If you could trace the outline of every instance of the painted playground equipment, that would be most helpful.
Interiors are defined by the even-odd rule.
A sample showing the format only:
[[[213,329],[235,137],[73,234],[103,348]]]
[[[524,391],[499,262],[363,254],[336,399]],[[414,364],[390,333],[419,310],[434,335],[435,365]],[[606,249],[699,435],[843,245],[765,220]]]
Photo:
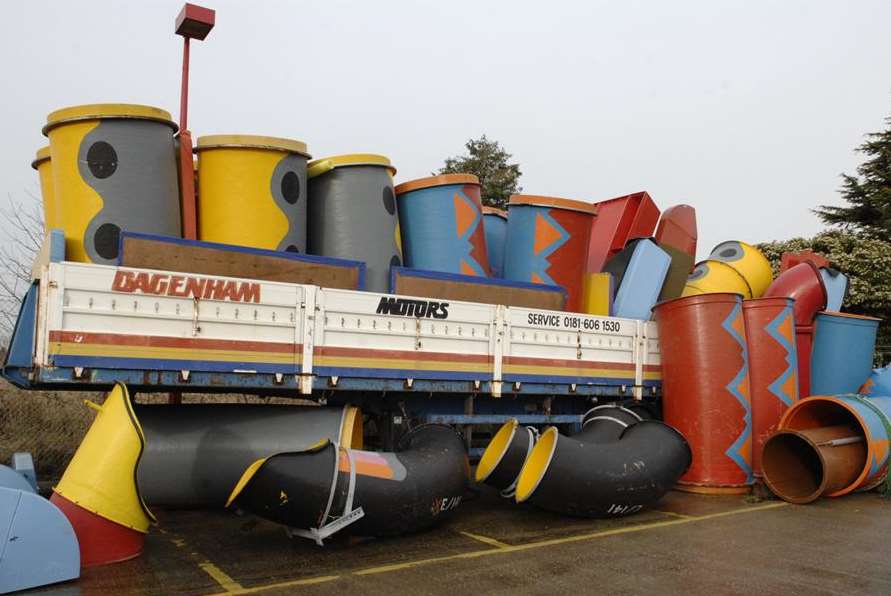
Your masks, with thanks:
[[[184,95],[178,126],[162,109],[134,104],[99,104],[55,110],[43,130],[50,140],[32,162],[40,179],[47,230],[3,365],[2,376],[23,389],[110,391],[94,421],[49,500],[38,496],[26,459],[0,471],[0,520],[17,538],[0,551],[0,592],[74,579],[81,569],[137,557],[153,522],[151,507],[233,508],[280,523],[293,535],[323,544],[338,535],[388,536],[421,530],[457,512],[470,483],[470,462],[479,459],[474,478],[513,500],[565,515],[597,517],[625,516],[654,505],[671,488],[704,493],[745,493],[761,480],[780,497],[798,503],[878,486],[887,477],[891,376],[888,368],[871,371],[878,320],[842,312],[849,279],[814,252],[784,255],[778,278],[757,246],[734,240],[721,243],[696,264],[698,235],[695,208],[680,203],[661,212],[647,191],[599,202],[534,195],[511,196],[507,213],[485,206],[484,186],[469,172],[397,182],[394,164],[381,154],[351,153],[310,161],[305,142],[255,134],[201,136],[193,150]],[[143,405],[130,398],[148,393],[232,393],[303,398],[306,405]],[[176,26],[185,39],[203,39],[214,24],[214,12],[187,4]]]
[[[367,267],[365,289],[380,292],[388,291],[390,267],[402,265],[401,242],[393,180],[396,171],[386,157],[373,154],[354,154],[336,156],[312,161],[309,166],[308,225],[313,232],[309,237],[309,253],[315,255],[363,261]]]
[[[307,161],[309,157],[305,143],[296,140],[250,135],[212,135],[197,138],[198,186],[201,190],[198,212],[198,236],[200,240],[298,253],[306,253],[307,181]]]

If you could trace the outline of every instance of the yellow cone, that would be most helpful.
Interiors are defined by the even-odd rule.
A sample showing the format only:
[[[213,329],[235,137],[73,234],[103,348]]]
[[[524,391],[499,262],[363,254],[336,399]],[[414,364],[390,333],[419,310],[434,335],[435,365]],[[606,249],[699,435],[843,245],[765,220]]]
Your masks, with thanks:
[[[118,383],[109,394],[102,406],[85,402],[99,412],[54,491],[89,511],[116,523],[143,533],[147,532],[149,524],[156,520],[140,497],[136,481],[136,469],[144,447],[144,435],[134,413],[126,387]]]

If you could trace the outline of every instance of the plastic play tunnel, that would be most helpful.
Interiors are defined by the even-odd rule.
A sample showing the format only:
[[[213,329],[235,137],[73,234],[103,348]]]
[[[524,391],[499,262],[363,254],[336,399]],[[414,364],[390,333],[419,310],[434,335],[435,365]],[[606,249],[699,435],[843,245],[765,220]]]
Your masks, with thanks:
[[[51,155],[50,147],[46,146],[37,151],[35,160],[31,164],[32,168],[38,172],[44,215],[44,226],[46,230],[61,228],[63,219],[61,212],[61,205],[54,195]]]
[[[661,345],[663,381],[663,412],[665,422],[680,431],[690,444],[694,460],[688,472],[680,479],[678,488],[689,491],[710,493],[747,492],[752,481],[752,409],[749,390],[748,357],[741,296],[723,293],[681,298],[659,304],[654,309]]]
[[[259,460],[248,467],[232,492],[228,502],[266,519],[288,526],[293,534],[313,539],[320,544],[328,537],[347,528],[350,534],[365,536],[389,536],[418,531],[434,524],[460,505],[467,487],[469,466],[462,439],[448,426],[424,425],[414,428],[401,438],[395,452],[378,453],[340,447],[326,441],[306,451],[279,454]]]
[[[302,253],[306,253],[307,183],[307,161],[309,157],[305,143],[296,140],[250,135],[211,135],[197,138],[199,188],[198,231],[200,240],[258,248]]]
[[[802,503],[812,501],[820,496],[837,497],[859,490],[868,490],[881,484],[888,474],[891,404],[891,397],[869,397],[853,395],[813,396],[802,400],[787,411],[779,425],[779,431],[770,437],[765,445],[763,455],[763,471],[766,484],[777,495],[792,502]]]
[[[142,549],[145,534],[154,518],[140,497],[135,471],[144,450],[144,434],[134,413],[126,387],[118,383],[108,395],[102,407],[86,402],[99,412],[55,489],[52,500],[68,517],[79,540],[82,566],[98,565],[124,560],[138,556]]]
[[[555,426],[545,430],[524,464],[517,483],[515,499],[518,503],[529,502],[544,509],[572,516],[595,517],[620,516],[635,513],[657,501],[674,486],[678,479],[690,466],[691,458],[690,448],[681,434],[666,424],[653,420],[636,421],[630,424],[617,418],[600,417],[591,420],[580,433],[572,437],[560,436]]]
[[[309,163],[308,170],[308,253],[317,255],[358,260],[366,263],[366,290],[387,293],[390,281],[390,267],[402,265],[399,232],[399,222],[392,178],[396,171],[387,157],[373,154],[351,154],[324,158]]]
[[[125,230],[179,237],[181,232],[178,184],[173,135],[177,128],[168,112],[149,106],[126,104],[94,104],[61,109],[49,114],[43,132],[49,137],[53,180],[52,199],[56,206],[56,225],[65,231],[67,260],[112,264],[117,263],[120,231]],[[45,211],[51,218],[54,210],[48,206]]]
[[[511,280],[564,286],[568,294],[566,311],[582,312],[584,285],[584,264],[587,259],[592,223],[597,212],[593,205],[584,201],[528,195],[515,195],[510,198],[508,226],[504,263],[504,277]]]
[[[406,182],[398,185],[395,190],[397,196],[403,249],[406,266],[414,268],[448,273],[487,277],[491,275],[482,212],[480,183],[477,177],[469,174],[446,174]]]
[[[138,467],[137,477],[143,499],[149,504],[176,507],[222,507],[232,489],[246,468],[253,462],[274,453],[305,450],[321,440],[329,439],[337,444],[353,448],[362,448],[362,414],[355,406],[329,407],[276,405],[189,404],[180,406],[159,405],[137,406],[135,411],[146,438],[146,447]]]

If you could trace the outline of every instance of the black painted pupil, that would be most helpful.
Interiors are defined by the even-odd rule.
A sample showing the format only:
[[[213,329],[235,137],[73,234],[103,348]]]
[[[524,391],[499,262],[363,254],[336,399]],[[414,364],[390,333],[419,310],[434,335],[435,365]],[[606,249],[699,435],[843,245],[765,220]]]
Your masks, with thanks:
[[[283,177],[281,183],[281,191],[284,199],[290,204],[296,204],[296,203],[300,197],[300,180],[298,175],[293,172],[287,172]]]
[[[390,215],[394,215],[396,207],[394,193],[393,189],[388,186],[383,189],[383,195],[382,197],[384,206],[386,210]]]
[[[299,248],[295,245],[294,246],[293,244],[288,246],[285,250],[287,252],[298,253],[300,252]]]
[[[100,257],[109,260],[117,258],[119,250],[120,227],[111,223],[105,223],[98,228],[94,236],[94,244],[95,250]]]
[[[391,259],[390,262],[390,266],[393,267],[398,267],[402,265],[402,262],[399,256],[394,255]]]
[[[87,164],[90,171],[96,178],[103,179],[112,175],[118,166],[117,155],[114,149],[109,143],[102,141],[97,141],[90,146],[87,153]]]
[[[737,255],[737,250],[733,248],[728,248],[723,250],[718,254],[721,256],[727,258],[733,257]]]

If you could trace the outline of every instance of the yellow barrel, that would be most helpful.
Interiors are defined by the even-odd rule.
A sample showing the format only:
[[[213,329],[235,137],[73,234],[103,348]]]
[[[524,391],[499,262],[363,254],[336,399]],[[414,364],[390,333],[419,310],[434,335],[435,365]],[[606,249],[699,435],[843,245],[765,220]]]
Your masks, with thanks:
[[[296,140],[250,135],[214,135],[197,138],[199,200],[198,215],[199,240],[203,240],[259,248],[302,253],[306,252],[307,176],[307,161],[310,157],[305,143]]]
[[[123,384],[117,384],[108,395],[103,405],[99,406],[91,402],[85,402],[97,410],[98,414],[70,462],[54,491],[70,501],[95,514],[126,527],[144,533],[154,518],[142,500],[137,484],[136,468],[143,451],[145,440],[143,431],[134,413],[127,389]]]
[[[131,104],[94,104],[60,109],[49,114],[42,132],[49,137],[54,199],[59,206],[57,227],[63,228],[66,239],[66,256],[67,260],[117,264],[121,229],[175,237],[181,236],[178,182],[173,135],[177,128],[168,112],[154,107]]]
[[[44,146],[36,152],[36,159],[30,164],[38,173],[44,213],[44,218],[45,230],[49,230],[61,227],[62,218],[61,215],[61,207],[59,203],[55,198],[53,191],[52,166],[51,155],[49,146]]]
[[[735,269],[746,281],[751,289],[753,298],[758,298],[762,296],[770,285],[773,279],[771,266],[769,260],[755,247],[742,241],[726,241],[716,246],[712,251],[709,259],[724,262]]]
[[[744,277],[735,269],[722,261],[709,259],[698,263],[689,277],[681,297],[703,294],[722,293],[733,293],[741,295],[745,299],[752,298],[752,292]]]

